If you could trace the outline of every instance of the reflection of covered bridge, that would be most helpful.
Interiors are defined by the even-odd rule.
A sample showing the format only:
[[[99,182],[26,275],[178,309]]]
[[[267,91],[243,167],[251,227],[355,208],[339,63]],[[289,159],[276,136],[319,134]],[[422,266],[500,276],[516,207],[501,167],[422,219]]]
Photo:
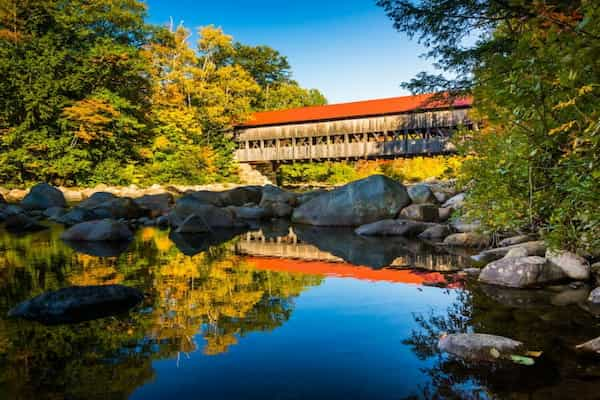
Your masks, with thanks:
[[[238,145],[236,156],[239,161],[251,163],[370,158],[391,158],[395,157],[447,153],[454,149],[449,139],[459,126],[473,127],[466,114],[472,103],[470,99],[455,100],[451,103],[431,100],[431,95],[419,95],[341,104],[300,108],[287,110],[256,113],[251,120],[236,128],[236,138]]]

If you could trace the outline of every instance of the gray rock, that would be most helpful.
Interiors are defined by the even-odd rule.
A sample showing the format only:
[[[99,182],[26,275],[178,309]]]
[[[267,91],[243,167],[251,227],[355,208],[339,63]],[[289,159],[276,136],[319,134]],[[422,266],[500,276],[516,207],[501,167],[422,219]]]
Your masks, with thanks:
[[[400,217],[416,221],[429,222],[433,222],[437,221],[439,216],[438,207],[434,205],[430,204],[412,204],[402,209],[400,213]]]
[[[245,227],[246,223],[236,220],[233,213],[229,210],[208,204],[191,196],[187,195],[178,199],[174,208],[169,214],[169,221],[171,226],[178,227],[182,224],[185,219],[194,214],[203,219],[204,223],[210,228],[224,228]]]
[[[0,207],[0,222],[1,222],[7,219],[8,217],[19,214],[23,214],[25,212],[20,206],[16,205],[12,205],[1,204]]]
[[[471,247],[484,247],[488,245],[490,241],[489,236],[473,232],[469,232],[465,233],[457,233],[449,235],[445,238],[443,243],[450,246]]]
[[[410,202],[406,189],[403,185],[382,175],[375,175],[348,184],[318,196],[296,208],[292,216],[292,221],[297,223],[324,226],[358,226],[380,220],[394,218],[402,208],[406,207]]]
[[[232,211],[236,218],[243,219],[255,220],[259,220],[264,219],[270,217],[271,213],[267,209],[260,207],[247,207],[243,206],[241,207],[231,206],[226,208],[231,211]]]
[[[596,288],[590,292],[588,299],[587,297],[588,302],[592,303],[593,304],[600,305],[600,287],[598,287]]]
[[[475,232],[480,230],[481,226],[480,222],[474,221],[470,222],[466,222],[459,218],[451,222],[451,225],[454,230],[461,233]]]
[[[92,209],[102,204],[110,201],[117,198],[114,194],[107,192],[94,192],[91,196],[77,205],[78,208],[88,209]]]
[[[142,210],[145,210],[148,215],[152,217],[156,217],[167,214],[170,210],[174,203],[174,196],[170,193],[161,193],[159,194],[147,195],[137,198],[133,200]]]
[[[446,237],[451,234],[451,229],[446,225],[438,224],[428,228],[417,236],[421,239],[428,240],[440,240]]]
[[[438,208],[438,221],[441,222],[445,222],[449,220],[452,215],[453,211],[453,209],[451,208]]]
[[[50,219],[58,218],[62,216],[67,213],[66,209],[62,207],[50,207],[43,212],[43,215]]]
[[[199,216],[195,214],[192,214],[185,219],[178,227],[176,230],[177,233],[207,233],[211,231],[211,227],[207,224],[203,217]]]
[[[596,337],[598,338],[593,339],[582,344],[580,344],[575,347],[577,351],[596,354],[600,354],[600,337]]]
[[[262,190],[262,195],[259,204],[262,207],[267,207],[274,203],[286,203],[292,206],[296,206],[298,202],[297,198],[297,194],[290,192],[284,190],[275,186],[271,185],[265,185]]]
[[[12,233],[19,233],[34,232],[43,230],[48,229],[48,227],[39,223],[38,221],[24,214],[15,214],[6,218],[5,222],[5,226],[6,230]]]
[[[248,203],[258,203],[261,201],[262,193],[262,187],[258,186],[244,186],[221,192],[219,192],[219,198],[222,206],[242,206]]]
[[[469,333],[451,334],[443,336],[439,339],[438,346],[441,351],[446,352],[462,359],[473,361],[498,361],[502,359],[506,359],[525,350],[523,343],[509,338],[489,334]]]
[[[411,237],[416,236],[425,231],[425,230],[432,225],[414,221],[395,219],[389,219],[368,224],[362,225],[355,230],[355,233],[362,236],[402,236]]]
[[[483,268],[479,277],[479,281],[490,284],[507,287],[520,288],[534,287],[563,280],[567,277],[563,271],[547,263],[544,258],[536,256],[512,258],[505,258],[492,262]]]
[[[101,220],[89,221],[77,224],[68,229],[61,234],[61,239],[68,241],[127,241],[133,239],[133,234],[126,224],[114,220],[106,219]]]
[[[408,187],[407,191],[410,198],[413,204],[437,203],[437,199],[429,186],[424,184],[419,184]]]
[[[294,210],[290,204],[281,202],[274,202],[266,206],[267,211],[272,217],[279,218],[289,218],[292,214]]]
[[[44,210],[51,207],[67,207],[66,201],[62,192],[56,188],[46,183],[40,183],[31,188],[30,192],[25,196],[21,202],[22,207],[27,210]]]
[[[121,285],[107,285],[105,286],[75,286],[45,293],[23,302],[9,311],[8,316],[11,317],[37,321],[49,325],[80,322],[108,316],[126,311],[140,303],[143,299],[143,295],[139,290]]]
[[[309,201],[318,196],[327,192],[328,191],[323,189],[319,189],[317,190],[311,191],[299,194],[297,197],[298,206],[299,205],[303,204]]]
[[[593,263],[590,268],[590,273],[595,280],[596,283],[600,285],[600,262],[595,262],[597,263]]]
[[[517,247],[508,251],[504,257],[503,258],[525,257],[532,255],[536,255],[534,254],[529,254],[527,249],[524,247]]]
[[[446,202],[449,198],[449,196],[447,193],[438,191],[433,191],[433,193],[437,201],[437,203],[442,204]]]
[[[473,276],[477,276],[480,274],[481,270],[480,268],[466,268],[461,271],[468,275]]]
[[[50,219],[58,223],[69,226],[88,221],[97,220],[98,216],[92,211],[84,208],[77,207],[73,209],[62,215],[54,216],[50,217]]]
[[[590,265],[584,258],[576,254],[566,251],[553,251],[549,249],[546,253],[546,258],[550,264],[562,270],[570,278],[578,280],[587,280],[590,276]]]
[[[169,224],[169,217],[167,216],[160,216],[155,220],[156,226],[162,229],[164,229],[168,228]]]
[[[206,191],[190,191],[185,193],[185,197],[192,197],[200,202],[205,204],[209,204],[213,205],[217,207],[222,207],[223,203],[220,195],[218,192]]]
[[[511,251],[518,249],[520,255],[524,250],[525,254],[522,256],[544,256],[546,252],[546,244],[542,241],[529,242],[521,243],[509,246],[485,250],[478,254],[472,257],[472,259],[478,262],[485,262],[485,263],[499,259],[506,256]]]
[[[459,209],[463,207],[465,199],[466,194],[465,193],[461,193],[452,197],[445,202],[442,206],[444,208],[448,208]]]
[[[498,247],[505,247],[514,245],[527,242],[536,241],[537,241],[537,235],[532,234],[529,234],[525,235],[519,235],[503,239],[498,243]]]

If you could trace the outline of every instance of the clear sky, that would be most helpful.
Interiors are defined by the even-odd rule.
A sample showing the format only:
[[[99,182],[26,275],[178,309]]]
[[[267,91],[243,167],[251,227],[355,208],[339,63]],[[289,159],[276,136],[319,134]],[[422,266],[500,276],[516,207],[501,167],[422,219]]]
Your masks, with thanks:
[[[149,9],[149,23],[166,24],[172,16],[176,24],[182,20],[186,27],[195,30],[200,26],[212,24],[221,27],[236,40],[251,45],[269,45],[288,57],[296,80],[304,87],[321,89],[331,103],[396,96],[409,94],[398,86],[424,69],[431,71],[429,62],[418,57],[425,49],[395,30],[381,8],[375,5],[375,0],[207,0],[145,0]]]

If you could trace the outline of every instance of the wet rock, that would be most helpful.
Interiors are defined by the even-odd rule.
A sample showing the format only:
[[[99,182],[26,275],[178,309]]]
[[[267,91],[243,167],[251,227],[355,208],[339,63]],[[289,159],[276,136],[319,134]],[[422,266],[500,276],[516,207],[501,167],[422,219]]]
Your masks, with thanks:
[[[461,193],[452,197],[445,202],[442,206],[442,207],[446,208],[459,209],[463,207],[465,199],[465,193]]]
[[[534,310],[538,310],[542,307],[546,307],[550,304],[550,300],[553,294],[545,290],[533,289],[514,288],[492,285],[482,284],[481,287],[482,292],[488,297],[496,302],[503,307],[509,307],[517,309]]]
[[[21,202],[21,206],[26,210],[44,210],[51,207],[67,207],[66,201],[62,192],[56,188],[46,183],[40,183],[31,188],[30,192],[25,196]]]
[[[438,207],[432,204],[411,204],[400,211],[400,217],[416,221],[427,222],[433,222],[437,221],[439,216]]]
[[[98,217],[93,211],[83,208],[76,207],[62,215],[52,216],[51,215],[50,219],[56,222],[67,226],[71,226],[80,223],[88,221],[97,220]]]
[[[547,263],[543,257],[531,256],[529,257],[509,258],[505,258],[492,262],[483,268],[479,277],[479,281],[490,284],[508,287],[519,288],[533,287],[559,281],[567,278],[563,271]]]
[[[492,249],[485,250],[478,254],[472,257],[472,259],[478,262],[485,262],[485,263],[499,259],[506,256],[510,251],[519,249],[519,255],[524,251],[526,256],[544,256],[546,252],[546,244],[542,241],[534,241],[532,242],[527,242],[504,247],[500,247]]]
[[[133,234],[127,225],[124,223],[108,219],[102,219],[104,220],[87,221],[73,226],[65,231],[61,235],[61,239],[68,241],[128,241],[133,238]]]
[[[224,191],[219,193],[219,197],[220,201],[223,206],[236,206],[240,207],[248,203],[258,203],[261,201],[262,193],[262,187],[258,186],[244,186]]]
[[[451,208],[438,208],[438,221],[441,222],[445,222],[449,220],[452,215],[453,211],[453,209]]]
[[[249,207],[243,206],[241,207],[231,206],[226,208],[231,211],[232,211],[236,218],[242,219],[257,220],[268,218],[271,214],[267,209],[260,207]]]
[[[537,235],[532,234],[529,234],[525,235],[519,235],[503,239],[498,243],[498,247],[504,247],[516,245],[522,243],[536,241],[537,239]]]
[[[576,350],[583,352],[596,354],[600,354],[600,337],[596,338],[576,346]]]
[[[178,227],[190,216],[195,215],[203,220],[206,226],[211,229],[216,228],[226,228],[243,227],[247,225],[241,221],[236,221],[232,212],[226,209],[207,204],[190,196],[184,196],[177,201],[174,208],[169,214],[169,221],[171,226]]]
[[[285,203],[289,205],[293,206],[297,205],[297,194],[290,192],[284,190],[275,186],[271,185],[265,185],[262,190],[262,195],[259,204],[262,207],[267,207],[274,203]]]
[[[48,227],[39,223],[38,221],[24,214],[15,214],[6,218],[5,222],[5,226],[6,230],[12,233],[21,233],[34,232],[43,230],[48,229]]]
[[[356,234],[364,236],[404,236],[411,237],[416,236],[425,231],[431,225],[425,223],[413,221],[396,219],[389,219],[368,224],[362,225],[355,230]]]
[[[168,228],[169,224],[169,217],[167,216],[159,216],[155,221],[156,226],[160,228],[160,229],[164,229]]]
[[[421,239],[428,240],[440,240],[446,237],[451,234],[451,229],[446,225],[438,224],[428,228],[417,236]]]
[[[99,204],[92,208],[87,209],[91,211],[99,218],[125,219],[129,220],[132,219],[136,219],[147,215],[147,211],[141,208],[135,203],[133,199],[126,197],[117,197],[113,199]]]
[[[451,222],[451,225],[454,230],[461,233],[467,233],[479,231],[481,227],[481,224],[477,221],[470,222],[466,222],[461,219],[455,219],[455,220]]]
[[[67,211],[65,208],[61,207],[53,207],[46,209],[43,213],[44,216],[50,219],[60,218],[60,217],[64,215]]]
[[[296,208],[292,216],[292,221],[297,223],[324,226],[358,226],[381,220],[394,218],[402,208],[406,207],[410,202],[406,188],[398,182],[381,175],[375,175],[348,184],[318,196]]]
[[[143,299],[143,295],[139,290],[121,285],[108,285],[106,286],[75,286],[45,293],[23,302],[9,311],[9,317],[20,318],[37,321],[48,325],[74,323],[100,318],[124,312],[139,304]]]
[[[203,217],[199,216],[195,214],[192,214],[185,219],[178,227],[176,231],[178,233],[207,233],[211,231],[211,228],[208,226]]]
[[[523,343],[509,338],[488,334],[468,333],[462,334],[451,334],[443,336],[439,339],[438,346],[441,351],[449,353],[462,359],[473,361],[498,361],[502,359],[509,359],[511,355],[517,354],[525,350]]]
[[[457,233],[449,235],[445,238],[443,243],[450,246],[471,247],[484,247],[488,245],[490,240],[489,236],[473,232],[469,232],[465,233]]]
[[[293,209],[291,205],[287,203],[280,202],[271,203],[266,206],[267,213],[276,218],[288,218],[292,215]]]
[[[168,193],[163,193],[159,194],[145,195],[144,196],[137,198],[133,200],[142,210],[145,210],[148,215],[153,218],[158,216],[167,214],[170,210],[174,203],[174,198],[172,194]]]
[[[429,186],[424,184],[419,184],[408,187],[407,191],[410,198],[413,204],[437,203],[437,199]]]
[[[0,207],[0,222],[1,222],[7,219],[8,217],[24,213],[24,210],[19,206],[15,205],[11,205],[1,204]]]
[[[570,278],[578,280],[587,280],[590,276],[590,265],[584,258],[576,254],[566,251],[553,251],[549,249],[546,253],[546,258],[550,264],[560,269]]]
[[[600,287],[598,287],[593,290],[592,290],[587,299],[587,301],[591,303],[596,305],[600,305]]]

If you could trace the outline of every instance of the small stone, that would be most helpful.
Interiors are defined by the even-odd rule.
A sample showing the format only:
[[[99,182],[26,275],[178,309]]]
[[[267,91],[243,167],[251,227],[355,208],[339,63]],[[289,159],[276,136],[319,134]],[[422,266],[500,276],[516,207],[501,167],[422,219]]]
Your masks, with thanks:
[[[400,217],[416,221],[427,222],[433,222],[437,221],[439,216],[438,207],[432,204],[412,204],[402,209],[400,213]]]
[[[484,247],[488,245],[490,241],[489,236],[473,232],[468,232],[466,233],[460,233],[452,234],[448,236],[444,239],[444,244],[451,246],[468,247]]]
[[[600,304],[600,287],[598,287],[593,290],[592,290],[590,294],[589,293],[588,302],[589,302],[596,305]]]

